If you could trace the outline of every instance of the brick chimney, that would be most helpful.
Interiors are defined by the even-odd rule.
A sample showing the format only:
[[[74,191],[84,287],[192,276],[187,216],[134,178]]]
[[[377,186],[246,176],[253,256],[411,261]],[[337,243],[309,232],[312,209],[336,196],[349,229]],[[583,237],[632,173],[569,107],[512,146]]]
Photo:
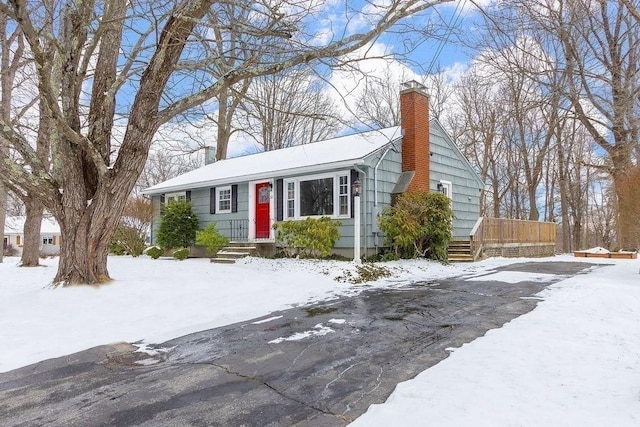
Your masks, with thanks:
[[[429,99],[424,86],[416,81],[402,82],[402,89],[400,93],[401,121],[401,128],[403,133],[402,144],[402,172],[415,172],[406,190],[408,192],[429,192],[430,160],[429,129]]]

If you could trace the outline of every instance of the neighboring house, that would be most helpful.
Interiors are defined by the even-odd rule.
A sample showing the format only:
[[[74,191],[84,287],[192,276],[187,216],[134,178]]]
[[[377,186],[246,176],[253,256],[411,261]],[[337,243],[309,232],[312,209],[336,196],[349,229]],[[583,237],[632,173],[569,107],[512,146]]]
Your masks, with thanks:
[[[40,251],[41,255],[58,255],[60,251],[61,233],[59,225],[53,218],[47,217],[43,217],[41,224],[40,241]],[[4,246],[11,245],[17,252],[17,256],[21,256],[24,243],[24,230],[25,217],[21,216],[8,216],[5,221],[4,232]]]
[[[326,215],[341,221],[340,238],[335,247],[336,252],[348,255],[353,254],[354,230],[352,185],[358,179],[361,183],[361,252],[368,255],[383,246],[383,237],[378,227],[377,215],[391,204],[392,195],[410,191],[440,191],[451,197],[455,218],[453,224],[453,237],[467,239],[479,216],[479,197],[483,184],[474,170],[436,119],[429,120],[428,98],[421,85],[410,81],[400,93],[402,122],[400,126],[355,134],[318,142],[218,161],[146,189],[144,193],[152,197],[154,212],[152,240],[158,227],[163,204],[176,199],[191,200],[202,227],[214,221],[220,232],[235,241],[275,241],[273,224],[279,221]]]

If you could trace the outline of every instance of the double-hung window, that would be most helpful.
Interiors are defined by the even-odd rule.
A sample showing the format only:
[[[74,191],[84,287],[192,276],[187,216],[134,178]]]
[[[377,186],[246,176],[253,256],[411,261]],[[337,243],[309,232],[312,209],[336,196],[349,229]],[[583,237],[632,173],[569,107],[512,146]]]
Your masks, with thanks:
[[[283,206],[286,219],[294,219],[317,216],[346,217],[350,216],[350,185],[348,171],[336,173],[301,177],[285,180]]]
[[[165,203],[168,204],[173,201],[186,201],[186,192],[185,191],[181,192],[169,193],[165,195]]]
[[[340,175],[338,178],[339,185],[338,186],[338,200],[339,216],[349,216],[349,209],[350,205],[349,200],[349,177],[346,175]]]
[[[296,196],[295,181],[288,181],[286,187],[286,218],[292,218],[296,217],[295,212]]]
[[[217,213],[231,213],[232,209],[231,208],[231,203],[232,193],[231,186],[221,187],[217,188],[216,193],[216,197]]]

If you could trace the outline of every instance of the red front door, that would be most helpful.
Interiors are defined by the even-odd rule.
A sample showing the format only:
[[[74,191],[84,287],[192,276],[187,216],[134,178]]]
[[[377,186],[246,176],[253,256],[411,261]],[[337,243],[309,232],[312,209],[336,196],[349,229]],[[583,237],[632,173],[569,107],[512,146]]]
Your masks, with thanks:
[[[256,202],[255,207],[255,238],[270,238],[270,190],[269,183],[260,183],[255,185],[255,198]]]

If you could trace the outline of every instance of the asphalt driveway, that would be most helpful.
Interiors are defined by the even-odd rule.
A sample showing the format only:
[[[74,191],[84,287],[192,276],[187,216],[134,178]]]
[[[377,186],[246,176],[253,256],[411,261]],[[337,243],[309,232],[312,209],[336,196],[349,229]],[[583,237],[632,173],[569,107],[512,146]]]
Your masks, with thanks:
[[[534,308],[539,300],[531,297],[552,283],[575,274],[591,266],[585,263],[553,262],[513,264],[500,270],[556,275],[545,282],[533,279],[515,283],[497,281],[492,277],[458,278],[418,283],[397,289],[369,290],[355,296],[273,313],[262,318],[187,335],[158,345],[143,352],[136,352],[137,347],[124,343],[98,347],[68,356],[45,361],[0,375],[0,425],[24,426],[39,425],[68,426],[134,425],[155,426],[287,426],[291,425],[342,426],[361,415],[370,404],[383,402],[399,382],[407,380],[448,356],[448,347],[458,347]]]

